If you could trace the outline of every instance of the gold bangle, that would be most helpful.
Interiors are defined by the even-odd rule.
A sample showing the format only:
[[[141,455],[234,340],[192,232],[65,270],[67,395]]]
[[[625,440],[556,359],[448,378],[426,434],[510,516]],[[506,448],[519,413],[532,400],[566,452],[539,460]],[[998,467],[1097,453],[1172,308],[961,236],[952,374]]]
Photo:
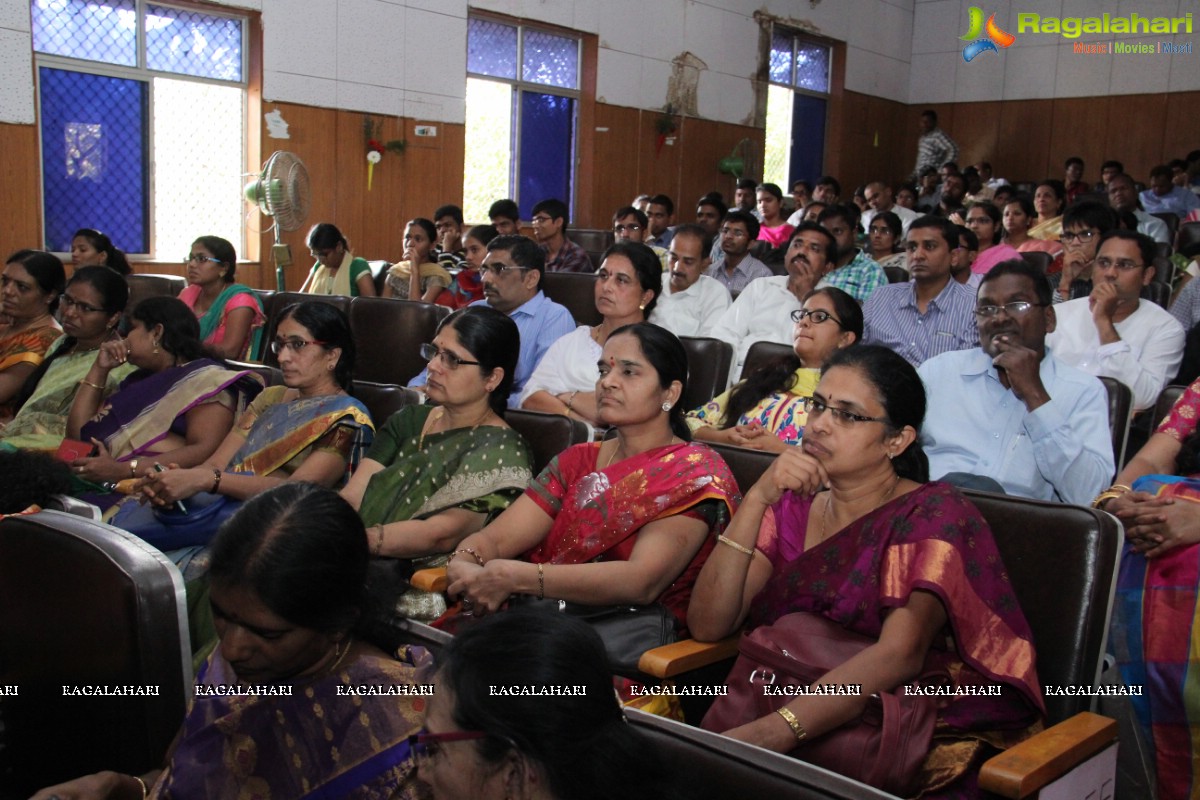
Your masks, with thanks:
[[[544,566],[541,562],[537,564],[538,578],[538,592],[537,599],[541,600],[544,599],[545,594],[544,587]]]
[[[142,791],[142,796],[143,800],[147,800],[145,799],[148,798],[148,787],[144,780],[140,777],[135,775],[131,775],[131,777],[138,782]]]
[[[459,554],[466,553],[472,557],[480,567],[485,567],[485,562],[479,554],[473,548],[460,548],[452,553],[447,563]]]
[[[373,526],[376,531],[376,541],[373,549],[372,554],[377,556],[381,554],[383,544],[384,532],[384,524],[378,524]]]
[[[91,382],[85,379],[82,379],[77,383],[82,386],[88,386],[102,392],[105,391],[105,387],[101,385]]]
[[[139,459],[133,458],[129,462],[131,473],[131,478],[137,478],[137,472],[136,472]]]
[[[1127,485],[1119,484],[1114,484],[1104,491],[1113,492],[1120,490],[1120,493],[1124,493],[1133,491],[1132,487]]]
[[[730,539],[721,533],[717,538],[718,543],[726,545],[739,552],[753,558],[754,554],[754,550],[746,547]]]
[[[214,478],[214,483],[209,493],[217,494],[219,489],[223,472],[214,466],[213,470]]]
[[[807,732],[792,711],[785,706],[777,709],[776,713],[780,715],[786,722],[793,733],[797,742],[803,741],[807,737]]]

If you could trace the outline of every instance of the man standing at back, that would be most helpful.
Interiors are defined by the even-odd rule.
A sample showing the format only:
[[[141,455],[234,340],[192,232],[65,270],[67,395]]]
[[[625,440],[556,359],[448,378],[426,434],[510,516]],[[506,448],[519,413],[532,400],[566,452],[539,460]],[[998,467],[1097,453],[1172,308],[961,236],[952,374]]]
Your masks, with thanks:
[[[918,141],[916,165],[910,178],[915,181],[919,179],[926,168],[938,169],[948,162],[957,162],[959,151],[957,144],[938,126],[938,117],[936,111],[928,109],[921,113],[920,122],[921,134]]]
[[[566,237],[568,212],[567,206],[561,201],[556,199],[548,199],[540,202],[534,206],[532,216],[533,231],[536,239],[546,254],[545,272],[595,272],[592,263],[584,249]]]

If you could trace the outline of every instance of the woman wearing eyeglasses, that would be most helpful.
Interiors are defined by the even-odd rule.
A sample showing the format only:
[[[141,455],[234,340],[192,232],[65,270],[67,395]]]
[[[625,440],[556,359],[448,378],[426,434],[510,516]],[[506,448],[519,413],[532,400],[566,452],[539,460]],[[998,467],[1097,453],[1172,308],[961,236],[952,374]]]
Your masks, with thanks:
[[[311,255],[316,261],[299,291],[303,293],[349,296],[376,296],[375,286],[369,263],[365,259],[353,256],[346,238],[333,223],[324,222],[313,226],[308,235],[307,242]]]
[[[645,321],[652,311],[662,290],[662,265],[656,254],[646,244],[620,240],[604,253],[595,286],[596,309],[604,318],[598,326],[581,326],[551,344],[525,385],[521,398],[521,408],[576,417],[594,425],[599,418],[596,391],[597,363],[604,345],[612,331],[623,326]]]
[[[202,341],[214,353],[225,358],[240,359],[251,353],[252,334],[263,325],[265,318],[261,302],[250,287],[234,282],[237,256],[233,245],[225,239],[215,236],[203,236],[194,241],[184,264],[188,284],[178,296],[195,314],[200,324]]]
[[[165,759],[165,768],[136,776],[107,770],[39,791],[34,798],[163,798],[310,797],[384,799],[421,797],[408,739],[420,729],[423,699],[403,691],[420,691],[430,678],[427,653],[404,647],[395,658],[364,640],[356,631],[363,614],[368,555],[363,525],[349,505],[330,490],[305,483],[287,483],[254,497],[233,516],[213,541],[210,600],[220,644],[196,673],[196,687],[180,730]]]
[[[869,254],[882,268],[895,267],[907,269],[907,255],[901,246],[903,226],[899,217],[893,210],[874,214],[869,224],[868,234]]]
[[[345,313],[326,303],[304,302],[284,308],[271,349],[277,354],[284,385],[268,387],[251,403],[213,454],[198,466],[150,473],[139,486],[148,507],[126,502],[131,510],[119,513],[112,523],[132,531],[164,551],[206,544],[222,521],[243,501],[286,481],[304,481],[336,489],[345,484],[373,439],[374,428],[366,406],[348,394],[356,358],[355,342]],[[182,500],[192,513],[217,501],[219,496],[226,498],[220,516],[201,528],[162,525],[148,510],[170,508]]]
[[[422,346],[421,353],[428,362],[426,394],[431,404],[406,407],[387,420],[357,471],[341,493],[359,512],[366,526],[371,553],[374,557],[403,560],[385,564],[392,588],[379,587],[397,613],[420,621],[432,620],[446,610],[443,596],[413,589],[398,576],[413,569],[441,566],[463,538],[483,527],[522,493],[532,476],[530,451],[525,440],[503,421],[519,350],[519,332],[513,320],[488,306],[473,306],[453,312],[440,324],[432,343]]]
[[[793,311],[793,354],[757,370],[744,380],[703,406],[688,413],[686,419],[696,439],[777,452],[801,441],[807,416],[803,401],[812,395],[825,361],[836,351],[854,344],[862,337],[864,320],[861,306],[852,296],[833,286],[810,291],[805,297],[802,309]]]
[[[861,650],[840,664],[822,665],[816,684],[859,685],[859,694],[791,697],[779,710],[761,716],[735,697],[717,699],[703,726],[775,751],[806,758],[804,745],[859,719],[873,693],[895,690],[932,668],[946,669],[958,687],[979,687],[985,695],[942,698],[937,710],[937,738],[929,741],[930,755],[914,775],[892,776],[903,786],[892,791],[906,797],[947,788],[972,796],[973,772],[983,756],[1039,730],[1044,711],[1030,631],[1005,576],[991,533],[977,510],[950,485],[928,482],[928,465],[918,440],[925,411],[925,391],[914,367],[886,347],[863,345],[838,351],[828,360],[813,396],[802,446],[785,450],[747,493],[731,524],[699,575],[687,615],[694,638],[713,642],[748,625],[770,639],[797,622],[860,635]],[[998,697],[986,693],[999,684]]]
[[[433,252],[438,240],[436,228],[433,222],[425,218],[414,218],[408,222],[405,229],[403,259],[389,269],[383,291],[383,296],[421,301],[454,307],[453,294],[448,290],[454,280],[449,272],[440,264],[433,260]]]

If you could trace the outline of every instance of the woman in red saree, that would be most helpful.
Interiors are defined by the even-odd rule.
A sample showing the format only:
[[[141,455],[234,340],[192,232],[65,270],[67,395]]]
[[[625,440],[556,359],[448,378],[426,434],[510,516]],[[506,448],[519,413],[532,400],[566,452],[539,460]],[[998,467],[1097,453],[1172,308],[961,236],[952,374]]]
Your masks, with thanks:
[[[639,323],[614,330],[603,348],[596,390],[600,419],[616,428],[617,436],[604,442],[577,445],[558,455],[518,500],[488,527],[462,541],[448,568],[450,596],[462,599],[463,610],[479,615],[496,611],[515,593],[590,605],[661,603],[673,612],[681,629],[693,582],[714,543],[709,533],[722,530],[735,507],[736,485],[724,461],[707,446],[693,444],[678,403],[686,382],[686,353],[674,335],[650,323]]]
[[[809,422],[802,448],[786,451],[745,495],[744,503],[697,580],[688,616],[694,638],[713,641],[739,630],[747,619],[754,628],[796,612],[810,612],[877,641],[823,675],[815,684],[861,684],[860,695],[797,696],[780,711],[744,723],[724,733],[779,752],[791,752],[802,738],[816,738],[860,716],[871,694],[905,685],[930,665],[945,667],[956,687],[1001,686],[997,696],[956,695],[939,709],[932,747],[918,775],[922,793],[973,796],[975,771],[984,757],[1039,730],[1044,712],[1029,628],[1017,604],[988,526],[973,506],[947,484],[927,483],[927,463],[917,441],[925,410],[925,392],[914,369],[885,347],[859,346],[834,353],[810,402]]]

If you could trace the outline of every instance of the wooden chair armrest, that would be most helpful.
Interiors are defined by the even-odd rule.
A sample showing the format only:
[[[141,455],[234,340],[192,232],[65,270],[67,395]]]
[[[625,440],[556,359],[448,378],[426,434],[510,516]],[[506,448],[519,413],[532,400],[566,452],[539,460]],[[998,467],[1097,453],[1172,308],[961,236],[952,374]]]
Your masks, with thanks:
[[[638,668],[640,672],[661,679],[668,678],[737,656],[740,633],[715,642],[700,642],[691,639],[687,639],[652,649],[643,653],[639,660]]]
[[[1081,712],[1067,720],[1049,728],[990,759],[983,764],[979,778],[980,788],[1012,800],[1026,798],[1098,752],[1116,739],[1118,727],[1117,720],[1088,712]]]
[[[414,588],[424,591],[442,594],[446,591],[448,584],[447,571],[445,567],[436,567],[416,571],[410,579],[410,583]]]

